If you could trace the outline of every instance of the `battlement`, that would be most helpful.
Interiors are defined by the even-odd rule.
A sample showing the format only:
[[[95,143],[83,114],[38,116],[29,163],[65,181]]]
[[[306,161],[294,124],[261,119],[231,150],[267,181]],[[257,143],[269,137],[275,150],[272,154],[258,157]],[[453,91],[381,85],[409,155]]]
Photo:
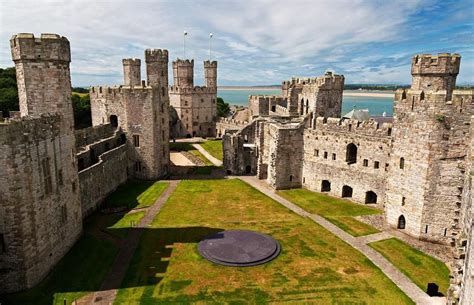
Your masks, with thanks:
[[[140,66],[141,64],[141,60],[136,58],[126,58],[122,59],[123,66],[124,65],[131,65]]]
[[[23,143],[31,143],[57,136],[61,133],[61,122],[62,118],[60,114],[52,113],[16,118],[11,118],[7,124],[0,124],[0,143],[4,143],[10,145],[15,145]]]
[[[344,76],[342,75],[333,74],[332,72],[326,72],[324,76],[322,76],[311,78],[305,78],[293,77],[291,80],[282,82],[282,88],[287,89],[291,87],[300,86],[311,85],[316,86],[322,89],[338,89],[343,90],[344,80]]]
[[[195,86],[190,88],[175,86],[175,85],[169,87],[169,93],[174,94],[185,94],[202,93],[215,94],[216,92],[216,88],[209,87],[203,86]]]
[[[317,117],[315,120],[315,127],[314,129],[318,131],[329,132],[349,133],[367,136],[386,137],[390,137],[392,130],[392,123],[386,123],[380,124],[376,121],[372,119],[365,121],[360,121],[349,119]]]
[[[217,68],[217,61],[211,61],[208,60],[204,61],[204,68]]]
[[[250,122],[246,121],[242,121],[230,118],[220,118],[218,122],[219,123],[226,124],[230,124],[238,126],[244,126],[248,124]]]
[[[70,47],[69,42],[67,38],[56,34],[41,34],[40,38],[35,37],[32,33],[21,33],[16,35],[13,35],[10,41],[13,61],[26,60],[43,61],[47,60],[65,62],[71,62]]]
[[[172,62],[174,68],[179,66],[180,67],[194,67],[194,59],[188,60],[190,59],[179,59],[179,58]]]
[[[146,49],[145,52],[145,62],[168,62],[168,50],[164,49]]]
[[[432,106],[442,107],[452,105],[450,106],[459,108],[459,110],[472,108],[472,104],[474,95],[474,90],[454,90],[450,95],[446,90],[428,91],[409,89],[396,89],[394,100],[398,106],[401,103],[406,103],[413,109],[419,106],[427,107]],[[427,102],[429,103],[422,103]]]
[[[118,95],[135,93],[133,94],[149,94],[154,91],[152,86],[146,86],[143,85],[139,86],[96,86],[90,87],[89,91],[91,99],[104,98],[113,98]]]
[[[418,75],[433,75],[454,74],[458,74],[459,72],[461,57],[459,54],[441,53],[437,55],[425,54],[421,54],[413,56],[412,61],[411,73],[413,76]]]

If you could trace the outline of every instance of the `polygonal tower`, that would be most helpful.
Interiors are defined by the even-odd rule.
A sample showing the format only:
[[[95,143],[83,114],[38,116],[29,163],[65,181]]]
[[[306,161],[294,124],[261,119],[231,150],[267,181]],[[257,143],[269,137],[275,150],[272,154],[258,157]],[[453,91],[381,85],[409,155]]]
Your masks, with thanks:
[[[145,56],[147,79],[147,84],[150,86],[168,87],[168,51],[159,49],[146,49],[145,52]]]
[[[204,66],[205,82],[205,86],[209,88],[215,88],[217,91],[217,61],[211,61],[207,60],[209,61],[204,61]]]
[[[127,58],[122,60],[123,65],[124,77],[124,85],[127,86],[139,86],[141,83],[141,63],[140,59],[132,58]]]
[[[412,84],[411,88],[415,90],[425,90],[430,91],[447,90],[447,99],[451,99],[451,94],[455,87],[456,78],[459,72],[460,62],[461,58],[459,54],[453,54],[444,53],[436,55],[424,54],[414,56],[412,59],[411,75],[412,73]]]
[[[460,56],[456,54],[448,54],[428,55],[414,55],[412,63],[413,84],[409,90],[400,89],[395,93],[393,131],[393,147],[387,180],[386,203],[386,216],[389,224],[418,238],[447,244],[452,243],[459,229],[459,210],[461,203],[462,183],[465,170],[465,161],[468,141],[466,136],[469,132],[470,117],[474,112],[472,101],[472,91],[453,90],[460,63]]]
[[[184,60],[178,59],[173,62],[173,66],[174,86],[182,88],[194,88],[194,76],[193,72],[194,66],[194,60]]]

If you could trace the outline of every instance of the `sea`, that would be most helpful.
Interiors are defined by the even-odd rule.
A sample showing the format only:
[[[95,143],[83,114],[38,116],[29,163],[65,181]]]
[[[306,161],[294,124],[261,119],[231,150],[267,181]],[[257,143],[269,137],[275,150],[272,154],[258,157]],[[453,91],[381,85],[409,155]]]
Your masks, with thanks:
[[[392,116],[393,112],[393,97],[375,97],[353,96],[343,96],[342,110],[342,114],[346,114],[354,108],[359,109],[368,109],[371,116],[380,116],[384,113],[388,116]],[[281,90],[273,89],[251,89],[247,90],[243,89],[238,90],[226,89],[218,89],[218,97],[220,97],[226,102],[232,105],[248,106],[248,99],[249,95],[281,95]]]

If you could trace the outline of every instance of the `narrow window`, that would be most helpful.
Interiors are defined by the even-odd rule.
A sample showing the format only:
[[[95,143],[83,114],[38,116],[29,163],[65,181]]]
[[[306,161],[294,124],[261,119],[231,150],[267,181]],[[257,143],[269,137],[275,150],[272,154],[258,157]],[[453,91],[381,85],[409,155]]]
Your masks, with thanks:
[[[334,152],[332,155],[332,160],[336,160],[336,155]]]
[[[162,96],[165,96],[165,87],[162,87]]]
[[[140,161],[136,161],[135,164],[135,171],[137,172],[141,172],[142,168],[141,163]]]
[[[388,136],[391,136],[392,132],[392,128],[388,128],[387,133]]]
[[[319,155],[319,151],[320,150],[316,149],[314,151],[314,156],[318,157]]]
[[[379,161],[374,161],[374,168],[377,169],[379,168]]]
[[[161,113],[164,113],[164,104],[161,104]]]
[[[447,236],[447,228],[445,228],[444,231],[444,236]]]
[[[67,209],[66,205],[65,205],[61,207],[61,221],[63,224],[66,223],[67,219]]]
[[[406,203],[406,197],[402,197],[402,201],[401,205],[404,206]]]
[[[426,225],[425,228],[425,234],[429,233],[428,232],[428,225]]]
[[[353,164],[357,162],[357,147],[355,144],[351,143],[347,145],[346,150],[346,162],[349,164]]]
[[[61,168],[58,172],[58,185],[62,186],[63,184],[63,173]]]
[[[405,229],[406,224],[405,217],[402,215],[401,215],[398,220],[398,223],[397,228],[400,229]]]
[[[162,154],[164,159],[166,156],[166,151],[163,149]]]
[[[135,148],[136,147],[140,147],[140,142],[139,135],[133,135],[133,140]]]
[[[363,161],[363,165],[364,167],[368,167],[368,159],[364,159]]]
[[[166,140],[165,139],[165,132],[166,131],[162,130],[162,141]]]
[[[404,169],[404,163],[405,161],[403,157],[401,159],[400,157],[399,165],[400,169]]]
[[[327,159],[328,157],[328,152],[324,152],[324,159]]]
[[[290,183],[293,179],[293,176],[291,174],[289,177],[289,178]]]
[[[72,184],[72,189],[73,193],[76,193],[76,184],[74,181]]]
[[[0,253],[5,253],[6,251],[6,244],[3,232],[1,235],[0,233]]]
[[[44,190],[46,196],[52,192],[52,183],[50,169],[49,158],[45,158],[42,162],[43,175],[44,179]]]

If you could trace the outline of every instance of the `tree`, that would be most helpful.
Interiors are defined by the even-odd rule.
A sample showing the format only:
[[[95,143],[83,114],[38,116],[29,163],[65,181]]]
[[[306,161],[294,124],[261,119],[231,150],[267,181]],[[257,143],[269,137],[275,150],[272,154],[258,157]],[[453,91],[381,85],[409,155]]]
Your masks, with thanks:
[[[1,111],[5,117],[9,111],[19,111],[19,102],[17,88],[16,75],[16,71],[14,67],[4,69],[0,68],[0,113]]]
[[[84,128],[88,127],[92,125],[91,116],[90,96],[88,94],[81,96],[77,94],[72,94],[72,101],[74,114],[75,126],[76,129]]]
[[[217,116],[222,117],[226,117],[230,112],[230,107],[228,103],[224,102],[223,98],[217,97]]]

